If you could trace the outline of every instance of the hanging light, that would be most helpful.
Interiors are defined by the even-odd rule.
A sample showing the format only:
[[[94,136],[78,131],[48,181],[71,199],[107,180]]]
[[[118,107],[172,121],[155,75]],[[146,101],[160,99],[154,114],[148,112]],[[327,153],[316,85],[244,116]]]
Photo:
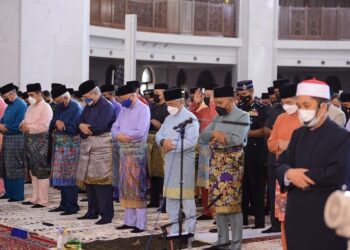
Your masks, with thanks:
[[[224,0],[224,4],[229,4],[230,2],[230,0]]]

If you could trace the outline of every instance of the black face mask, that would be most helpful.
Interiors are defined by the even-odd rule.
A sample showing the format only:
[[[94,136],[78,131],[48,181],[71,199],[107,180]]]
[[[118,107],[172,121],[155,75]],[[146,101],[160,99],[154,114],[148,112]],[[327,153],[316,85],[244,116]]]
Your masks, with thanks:
[[[250,102],[252,97],[250,95],[248,96],[241,96],[240,98],[242,102],[242,103],[247,104]]]
[[[210,103],[210,97],[204,97],[204,102],[208,107]]]
[[[158,94],[154,94],[153,98],[155,103],[159,103],[160,101],[160,96]]]
[[[50,104],[50,100],[45,100],[46,103]]]
[[[12,104],[14,102],[10,101],[7,97],[5,100],[4,98],[4,102],[8,105]]]
[[[227,110],[225,108],[217,106],[216,109],[217,112],[219,116],[223,116],[227,115]]]
[[[345,113],[349,114],[350,113],[350,109],[344,106],[342,106],[342,111]]]

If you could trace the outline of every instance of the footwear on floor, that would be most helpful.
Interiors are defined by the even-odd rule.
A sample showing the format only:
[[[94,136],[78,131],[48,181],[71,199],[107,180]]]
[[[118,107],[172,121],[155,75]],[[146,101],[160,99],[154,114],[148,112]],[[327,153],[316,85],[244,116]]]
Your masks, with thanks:
[[[0,198],[1,199],[10,199],[5,195],[1,197]]]
[[[88,199],[86,198],[84,198],[79,201],[83,202],[88,202]]]
[[[58,207],[53,209],[52,209],[47,212],[64,212],[65,210],[60,207]]]
[[[70,212],[66,211],[62,213],[59,214],[63,216],[70,215],[77,214],[77,212]]]
[[[131,231],[129,232],[134,233],[141,233],[146,231],[144,230],[142,230],[138,228],[136,228]]]
[[[265,228],[265,225],[255,225],[255,226],[250,229],[261,229]]]
[[[79,220],[91,220],[96,219],[99,217],[97,215],[95,216],[84,215],[84,216],[76,218]]]
[[[31,207],[32,208],[44,208],[47,207],[40,204],[36,204]]]
[[[33,205],[35,204],[29,201],[24,201],[26,202],[23,202],[20,204],[25,205]]]
[[[136,227],[129,226],[124,224],[124,225],[117,227],[116,228],[117,230],[132,229],[136,229]]]
[[[212,228],[214,229],[210,229],[209,232],[212,233],[217,233],[218,231],[218,229],[216,228]]]
[[[196,219],[198,220],[211,220],[214,218],[212,216],[208,216],[208,215],[203,214]]]
[[[107,220],[102,218],[103,219],[101,219],[94,224],[98,225],[102,225],[111,223],[111,220]]]
[[[280,230],[282,229],[278,228],[271,227],[267,229],[262,231],[261,233],[266,234],[273,233],[277,233],[282,231]]]

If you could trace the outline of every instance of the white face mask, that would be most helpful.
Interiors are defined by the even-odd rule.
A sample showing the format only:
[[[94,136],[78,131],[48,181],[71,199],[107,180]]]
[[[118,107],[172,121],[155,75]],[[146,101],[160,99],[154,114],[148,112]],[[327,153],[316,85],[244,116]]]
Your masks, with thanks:
[[[168,106],[167,108],[167,112],[168,111],[170,115],[174,115],[177,114],[177,113],[179,109],[176,107]]]
[[[290,115],[294,113],[298,110],[298,108],[296,104],[291,105],[287,104],[285,104],[284,103],[283,108],[286,112],[286,113]]]
[[[315,110],[311,110],[299,109],[298,112],[299,118],[302,124],[307,127],[314,127],[319,122],[319,118],[316,117],[317,111]]]
[[[30,96],[29,95],[28,99],[27,99],[30,105],[33,105],[37,102],[36,99]]]

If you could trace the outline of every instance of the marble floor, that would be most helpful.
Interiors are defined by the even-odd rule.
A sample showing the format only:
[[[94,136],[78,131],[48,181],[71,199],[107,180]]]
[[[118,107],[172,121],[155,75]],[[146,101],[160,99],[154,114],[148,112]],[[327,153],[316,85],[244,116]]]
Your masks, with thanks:
[[[50,188],[50,204],[49,208],[40,208],[34,209],[24,205],[19,202],[14,202],[10,203],[5,200],[0,200],[0,224],[12,227],[20,228],[53,239],[57,239],[57,231],[60,226],[69,230],[69,237],[78,239],[85,243],[100,240],[110,240],[120,238],[135,237],[136,235],[129,232],[129,230],[116,230],[115,227],[123,224],[123,220],[124,210],[116,203],[114,203],[115,212],[115,216],[111,224],[103,225],[95,225],[96,220],[81,221],[76,219],[78,216],[82,216],[87,211],[87,202],[79,202],[81,209],[77,215],[61,216],[57,213],[49,213],[48,209],[57,207],[60,199],[59,191]],[[270,235],[261,234],[261,229],[254,230],[246,228],[243,232],[244,243],[242,249],[247,250],[278,250],[282,249],[280,241],[277,236],[280,234],[268,234]],[[160,226],[168,222],[166,214],[160,214],[154,209],[150,208],[148,211],[148,231],[138,235],[144,235],[157,234],[161,233]],[[211,221],[197,221],[196,235],[195,238],[200,241],[214,244],[217,239],[217,233],[209,233],[209,229],[217,227]],[[25,191],[25,197],[30,198],[31,184],[26,184]],[[83,194],[79,194],[79,200],[87,196]],[[48,223],[54,226],[44,225],[43,223]]]

